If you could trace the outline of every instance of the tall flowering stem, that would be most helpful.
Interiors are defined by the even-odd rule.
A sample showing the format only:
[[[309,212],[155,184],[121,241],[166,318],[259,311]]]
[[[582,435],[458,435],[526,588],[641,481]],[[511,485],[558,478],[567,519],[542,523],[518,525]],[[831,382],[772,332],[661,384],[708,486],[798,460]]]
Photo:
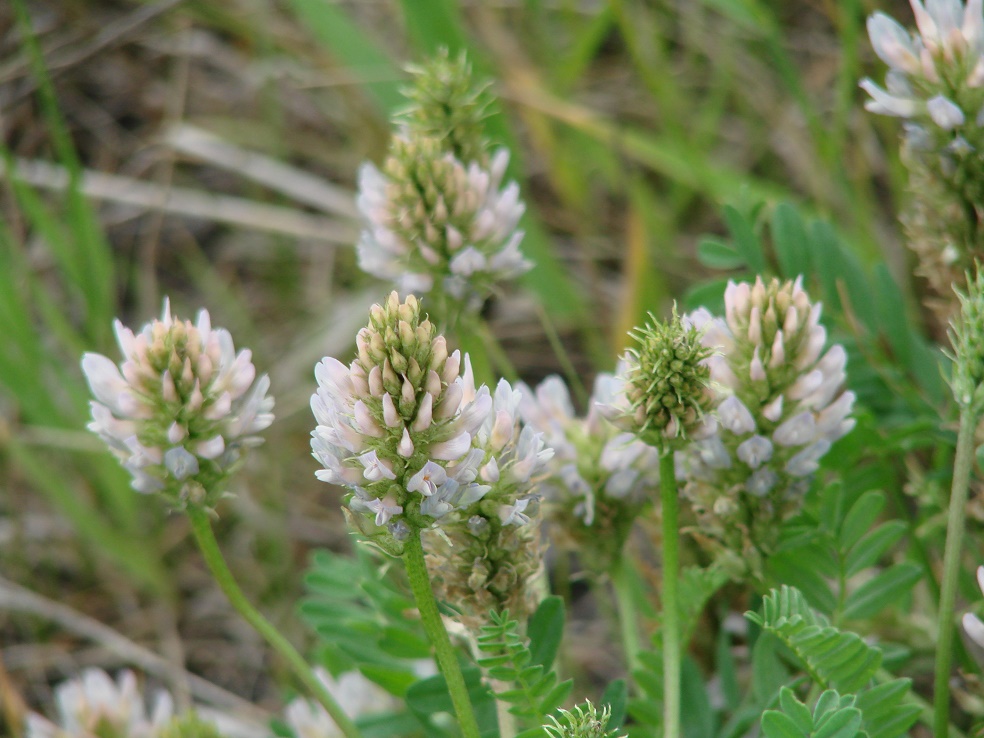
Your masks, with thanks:
[[[691,322],[681,320],[674,311],[672,320],[666,323],[654,322],[630,334],[640,345],[628,352],[616,380],[622,387],[614,392],[612,404],[600,407],[603,413],[618,426],[637,434],[640,439],[660,451],[660,482],[663,525],[662,557],[663,575],[662,601],[664,694],[663,738],[680,738],[680,695],[681,653],[678,598],[679,558],[678,500],[674,460],[675,452],[686,447],[693,438],[705,436],[713,430],[714,423],[707,417],[713,398],[710,386],[710,371],[707,362],[714,351],[701,343],[702,333]]]
[[[967,497],[974,457],[975,433],[978,423],[984,412],[984,275],[979,264],[975,278],[967,277],[967,293],[955,292],[962,308],[959,321],[954,323],[951,338],[954,365],[951,383],[954,397],[960,407],[961,415],[949,508],[939,612],[934,704],[934,734],[939,738],[947,737],[950,695],[948,686],[953,646],[955,603],[964,533]]]
[[[939,631],[936,653],[934,694],[934,737],[947,738],[949,727],[949,711],[950,695],[949,682],[953,645],[955,604],[964,534],[967,497],[974,456],[974,436],[978,418],[974,413],[965,411],[961,417],[948,513],[947,534],[944,556],[943,577],[938,615]]]
[[[664,579],[662,605],[664,684],[664,737],[675,738],[680,735],[680,687],[681,657],[678,586],[679,580],[679,544],[678,511],[679,504],[674,465],[674,455],[672,451],[665,451],[660,461],[663,542],[662,549]]]
[[[361,738],[361,733],[313,671],[305,660],[292,645],[249,601],[237,583],[227,565],[215,538],[208,512],[200,506],[189,506],[187,510],[196,542],[211,573],[233,606],[254,629],[282,656],[296,676],[313,696],[328,712],[346,738]]]
[[[480,627],[490,609],[528,613],[536,605],[533,581],[542,564],[537,533],[538,508],[532,488],[551,453],[535,429],[520,426],[518,412],[521,394],[502,379],[492,393],[486,385],[477,386],[469,357],[452,351],[411,294],[403,303],[394,291],[383,304],[371,307],[369,323],[357,334],[358,356],[347,366],[328,356],[315,368],[319,386],[311,405],[318,424],[312,435],[312,451],[325,468],[316,473],[319,479],[348,487],[346,519],[369,542],[403,559],[422,618],[453,697],[464,735],[479,735],[455,655],[437,609],[435,593],[455,608],[457,618],[468,628]],[[422,541],[422,535],[435,528],[440,532]]]
[[[479,738],[480,733],[457,657],[445,627],[431,586],[419,533],[415,531],[406,539],[403,556],[412,592],[427,635],[434,649],[437,662],[446,682],[459,723],[464,738]]]

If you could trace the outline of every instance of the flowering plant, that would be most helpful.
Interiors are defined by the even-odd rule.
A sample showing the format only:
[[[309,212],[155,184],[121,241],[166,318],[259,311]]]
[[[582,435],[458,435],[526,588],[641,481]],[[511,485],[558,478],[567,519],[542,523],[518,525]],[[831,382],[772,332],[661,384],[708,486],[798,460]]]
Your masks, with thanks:
[[[925,312],[892,270],[871,261],[838,227],[760,189],[723,213],[730,236],[704,238],[695,252],[703,270],[688,290],[630,290],[613,321],[551,304],[550,248],[567,222],[558,216],[547,239],[530,216],[544,205],[544,183],[582,162],[534,162],[526,180],[494,110],[491,85],[477,80],[466,55],[443,52],[415,67],[379,164],[363,163],[349,212],[362,223],[353,255],[337,264],[338,284],[366,282],[373,297],[327,314],[308,299],[294,309],[319,325],[320,343],[246,333],[257,357],[210,321],[235,302],[224,299],[187,321],[166,298],[161,316],[134,331],[95,307],[86,346],[108,343],[112,324],[120,356],[85,351],[80,370],[91,392],[89,435],[40,426],[37,419],[77,399],[63,363],[45,369],[59,385],[46,394],[24,393],[22,439],[0,424],[0,444],[30,479],[55,478],[53,496],[125,565],[158,534],[146,590],[128,590],[112,603],[122,619],[160,597],[162,655],[106,630],[61,602],[40,601],[0,579],[0,606],[49,617],[106,648],[70,656],[63,647],[46,668],[131,661],[146,674],[87,668],[72,678],[29,679],[23,708],[0,667],[0,718],[15,738],[621,738],[964,738],[984,717],[975,660],[984,650],[984,623],[970,568],[979,562],[984,371],[984,159],[984,0],[912,0],[915,32],[878,11],[867,22],[875,57],[890,66],[884,87],[864,77],[869,111],[902,119],[900,155],[909,189],[900,216],[927,287]],[[553,115],[583,135],[616,132],[604,122],[540,94],[519,62],[503,88],[528,114],[532,140],[553,144]],[[189,635],[185,651],[173,635],[216,607],[206,569],[242,628],[221,628],[253,671],[211,653],[216,633]],[[12,337],[0,363],[28,384],[41,350],[24,351],[23,331],[7,330],[17,302],[0,289],[0,332]],[[646,240],[639,234],[651,181],[638,176],[630,184],[632,258],[618,279],[637,280]],[[78,498],[28,449],[47,444],[84,457]],[[628,35],[636,11],[612,5],[577,46],[599,48],[612,23]],[[627,129],[623,153],[704,179]],[[331,545],[312,554],[299,607],[283,606],[301,545]],[[186,536],[198,547],[179,587],[167,578]],[[256,687],[247,700],[201,678],[200,672]],[[32,529],[0,526],[0,539],[31,543]],[[81,251],[76,274],[99,275]],[[587,203],[588,181],[564,194]],[[19,253],[0,252],[1,267],[18,265]],[[133,489],[105,491],[116,475]],[[312,237],[312,218],[292,225]],[[275,387],[281,424],[272,430]],[[65,562],[43,560],[60,578]],[[584,292],[580,306],[606,302]],[[277,558],[276,577],[259,564]]]

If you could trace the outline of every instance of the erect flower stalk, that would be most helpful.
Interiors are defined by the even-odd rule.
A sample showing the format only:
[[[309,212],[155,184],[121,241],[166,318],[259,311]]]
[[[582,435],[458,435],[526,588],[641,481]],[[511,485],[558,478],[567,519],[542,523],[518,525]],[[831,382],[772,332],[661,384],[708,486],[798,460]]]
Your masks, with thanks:
[[[482,622],[490,608],[510,607],[526,613],[534,604],[532,582],[541,565],[535,519],[538,506],[531,489],[549,455],[539,433],[518,423],[519,394],[503,379],[492,394],[485,385],[476,386],[469,358],[456,351],[449,355],[447,345],[412,295],[402,302],[394,291],[384,304],[371,307],[369,324],[357,334],[358,356],[348,367],[327,356],[315,369],[320,388],[311,403],[318,425],[312,435],[312,451],[325,467],[317,477],[349,488],[347,516],[350,523],[370,542],[404,561],[421,615],[452,693],[463,730],[472,730],[474,719],[456,659],[435,602],[434,589],[457,610],[458,618],[471,628]],[[441,535],[428,536],[428,555],[425,560],[421,534],[436,526]]]
[[[673,451],[665,451],[661,458],[660,471],[661,475],[660,486],[662,509],[662,559],[663,575],[662,608],[664,687],[664,738],[680,738],[680,703],[681,653],[679,614],[679,541],[678,514],[679,502],[676,483]]]
[[[419,532],[415,530],[407,539],[403,556],[412,592],[426,632],[433,648],[438,665],[445,678],[462,734],[464,738],[479,738],[480,733],[457,656],[441,617],[430,582]]]
[[[286,662],[294,674],[310,693],[327,711],[346,738],[361,738],[361,733],[305,660],[292,645],[249,601],[237,583],[227,565],[215,538],[208,512],[201,507],[192,505],[187,508],[187,513],[192,525],[193,534],[208,568],[232,605],[242,616]]]
[[[950,698],[949,681],[953,647],[955,605],[965,527],[966,505],[974,457],[975,433],[979,421],[984,414],[984,275],[978,263],[975,277],[967,277],[967,294],[957,291],[961,312],[951,331],[951,341],[954,353],[951,386],[955,400],[960,408],[960,420],[950,499],[948,505],[948,519],[938,619],[938,639],[936,655],[934,706],[934,736],[946,738],[949,730],[949,708]]]
[[[658,449],[660,453],[660,495],[663,524],[662,557],[663,576],[662,595],[664,701],[664,738],[680,738],[680,708],[681,650],[679,620],[679,556],[678,499],[674,462],[675,452],[685,448],[693,440],[714,431],[714,421],[709,417],[713,396],[710,386],[710,370],[707,363],[713,351],[701,343],[702,332],[689,321],[680,320],[674,308],[672,319],[665,323],[655,321],[630,335],[640,344],[628,352],[617,378],[620,388],[611,404],[600,407],[601,411],[618,426],[637,434],[642,441]]]

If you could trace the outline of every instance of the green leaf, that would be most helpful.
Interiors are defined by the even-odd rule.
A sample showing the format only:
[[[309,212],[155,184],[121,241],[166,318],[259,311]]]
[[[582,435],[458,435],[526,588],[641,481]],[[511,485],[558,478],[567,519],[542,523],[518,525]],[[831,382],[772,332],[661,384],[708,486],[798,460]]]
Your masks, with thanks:
[[[752,676],[753,692],[756,699],[760,704],[768,704],[774,699],[778,691],[789,682],[789,674],[779,657],[780,640],[770,633],[766,632],[760,635],[756,641],[752,651]]]
[[[368,679],[381,687],[391,694],[400,698],[404,697],[407,691],[418,680],[415,675],[405,670],[381,665],[367,664],[360,666],[361,673]]]
[[[869,531],[884,508],[886,499],[882,492],[872,490],[862,495],[849,510],[841,527],[838,539],[842,550],[846,550],[855,545],[862,536]]]
[[[779,698],[780,706],[782,710],[792,721],[800,731],[807,735],[813,728],[813,718],[808,707],[797,699],[794,692],[787,687],[783,687],[780,691]]]
[[[625,721],[628,699],[628,689],[626,680],[622,679],[617,679],[608,684],[600,700],[602,706],[608,705],[611,709],[611,715],[606,729],[612,730],[622,725]]]
[[[845,573],[849,577],[876,563],[878,559],[900,540],[906,532],[908,527],[905,522],[898,520],[891,520],[868,532],[850,549],[845,559]]]
[[[553,663],[560,645],[564,627],[565,611],[563,599],[558,596],[549,596],[542,601],[536,611],[530,619],[527,632],[530,642],[529,649],[532,663],[541,665],[545,670],[549,670]]]
[[[825,613],[832,613],[838,602],[831,589],[828,577],[837,572],[828,546],[812,545],[795,549],[786,550],[769,558],[766,563],[766,568],[772,580],[780,582],[785,581],[796,581],[799,589],[806,597],[810,604]]]
[[[776,207],[772,215],[771,228],[773,244],[781,274],[786,279],[792,279],[800,275],[807,276],[810,272],[809,243],[804,224],[795,206],[787,202],[781,202]]]
[[[913,330],[902,294],[885,264],[876,264],[874,272],[875,286],[877,293],[876,305],[880,330],[887,338],[896,359],[912,373],[912,345],[919,337]]]
[[[709,699],[703,677],[696,663],[690,658],[685,656],[682,663],[680,687],[681,691],[681,727],[684,738],[714,738],[714,712]]]
[[[737,670],[731,647],[731,637],[727,629],[721,627],[718,631],[715,654],[715,663],[716,671],[720,680],[721,691],[728,711],[733,712],[738,708],[741,698]]]
[[[431,653],[429,642],[425,639],[403,628],[393,626],[389,626],[383,629],[383,636],[379,643],[381,650],[397,658],[412,659],[425,659],[430,657]]]
[[[762,614],[747,612],[747,618],[778,638],[789,648],[814,680],[822,687],[841,689],[848,693],[857,691],[868,683],[881,664],[881,653],[868,645],[856,634],[842,631],[830,625],[827,619],[810,608],[804,595],[797,589],[784,585],[778,590],[774,590],[762,600]]]
[[[910,693],[911,679],[897,679],[862,692],[857,696],[856,705],[863,713],[863,726],[869,738],[899,738],[908,734],[908,730],[916,721],[921,712],[920,706],[912,702],[904,702]]]
[[[809,738],[810,733],[801,731],[795,722],[786,715],[778,711],[768,710],[763,713],[761,725],[762,731],[766,738]]]
[[[573,687],[573,679],[569,679],[555,685],[542,699],[539,706],[539,711],[545,715],[554,711],[557,707],[561,706],[570,694]]]
[[[368,35],[349,15],[343,8],[320,0],[291,0],[291,5],[304,26],[325,48],[338,61],[359,81],[378,105],[381,113],[387,118],[396,110],[406,103],[399,89],[399,81],[403,76],[383,47]]]
[[[862,714],[857,708],[845,708],[831,714],[823,721],[817,725],[812,738],[855,738],[862,723]]]
[[[846,599],[843,615],[849,619],[864,619],[872,616],[885,607],[896,602],[908,593],[921,578],[923,573],[922,567],[910,562],[903,562],[892,566],[861,586]]]
[[[735,244],[736,250],[754,273],[761,274],[766,273],[766,264],[761,241],[755,233],[752,224],[735,208],[731,206],[724,206],[724,217]]]
[[[467,41],[462,25],[458,5],[448,0],[402,0],[401,4],[403,8],[407,29],[417,48],[428,54],[434,54],[442,47],[447,47],[453,55],[459,50],[467,47]]]
[[[437,712],[454,713],[453,705],[444,676],[440,674],[417,681],[406,692],[406,705],[420,717],[425,718]],[[481,680],[481,671],[476,668],[464,668],[462,671],[469,697],[476,712],[480,704],[494,704],[494,699]]]
[[[719,269],[732,269],[744,266],[746,262],[743,256],[737,252],[733,245],[714,238],[704,238],[699,243],[697,249],[697,259],[706,266]]]

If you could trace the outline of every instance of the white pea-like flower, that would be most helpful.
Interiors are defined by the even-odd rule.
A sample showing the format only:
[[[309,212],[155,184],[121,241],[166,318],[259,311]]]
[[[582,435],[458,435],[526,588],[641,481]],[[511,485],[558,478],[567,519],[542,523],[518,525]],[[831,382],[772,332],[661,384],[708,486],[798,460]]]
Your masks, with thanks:
[[[697,441],[681,455],[685,494],[692,500],[701,519],[701,532],[739,553],[746,553],[750,545],[766,551],[772,543],[768,538],[776,523],[796,508],[798,497],[832,444],[851,430],[856,422],[849,416],[856,396],[845,388],[847,354],[840,345],[827,346],[827,332],[820,323],[821,304],[811,302],[799,279],[785,282],[756,280],[754,284],[730,282],[725,293],[725,318],[718,318],[701,308],[688,318],[703,329],[703,343],[716,352],[707,361],[715,394],[716,430],[708,437]]]
[[[60,684],[54,693],[57,716],[54,722],[36,713],[29,713],[26,720],[25,738],[96,738],[103,735],[118,735],[130,738],[157,738],[175,714],[173,700],[167,692],[158,692],[148,712],[133,671],[122,671],[115,682],[106,672],[92,667],[82,672],[80,676]]]
[[[984,622],[978,617],[971,613],[964,613],[962,620],[962,624],[964,632],[976,648],[975,657],[979,663],[984,663]],[[984,593],[984,565],[977,568],[977,581],[983,595]]]
[[[929,0],[925,5],[919,0],[910,0],[918,31],[912,34],[885,13],[877,12],[869,17],[867,25],[870,39],[875,52],[890,68],[884,89],[869,79],[863,79],[860,86],[872,96],[865,107],[872,112],[904,118],[928,119],[947,132],[964,125],[968,118],[975,119],[981,111],[962,109],[960,100],[951,99],[950,95],[973,91],[984,86],[984,14],[981,0],[969,0],[966,5],[960,0]],[[968,101],[972,96],[980,107],[979,95],[967,95]]]
[[[315,667],[313,671],[316,677],[343,708],[348,716],[353,719],[363,715],[384,710],[392,702],[392,698],[383,690],[356,671],[345,672],[336,679],[321,667]],[[343,734],[323,706],[306,698],[297,697],[288,704],[284,712],[285,721],[295,738],[340,738]]]
[[[659,451],[641,441],[632,433],[621,431],[601,417],[598,406],[608,406],[615,400],[620,384],[612,374],[602,373],[597,376],[586,416],[577,418],[568,388],[559,376],[548,377],[533,390],[524,384],[518,386],[524,397],[519,411],[528,426],[542,433],[554,455],[548,466],[548,475],[540,485],[545,497],[547,519],[552,523],[551,538],[577,547],[586,563],[597,570],[604,570],[617,558],[635,518],[658,483]]]
[[[215,495],[218,486],[250,447],[263,443],[257,433],[272,424],[274,399],[266,394],[271,383],[266,375],[257,378],[249,349],[236,353],[229,331],[212,327],[208,312],[201,309],[195,323],[172,318],[169,301],[165,299],[162,317],[145,325],[137,334],[117,320],[114,330],[124,359],[119,366],[102,354],[86,353],[80,364],[95,398],[91,405],[93,421],[87,427],[100,436],[133,477],[132,487],[142,493],[162,492],[174,503],[201,502],[200,495]]]
[[[360,171],[357,203],[365,225],[358,246],[360,268],[382,279],[394,282],[400,292],[447,296],[470,310],[478,307],[497,282],[516,277],[533,267],[519,249],[524,233],[517,227],[525,209],[516,182],[503,183],[509,156],[507,149],[498,149],[488,161],[460,161],[453,152],[444,150],[441,139],[404,132],[395,136],[391,152],[382,170],[367,162]]]

